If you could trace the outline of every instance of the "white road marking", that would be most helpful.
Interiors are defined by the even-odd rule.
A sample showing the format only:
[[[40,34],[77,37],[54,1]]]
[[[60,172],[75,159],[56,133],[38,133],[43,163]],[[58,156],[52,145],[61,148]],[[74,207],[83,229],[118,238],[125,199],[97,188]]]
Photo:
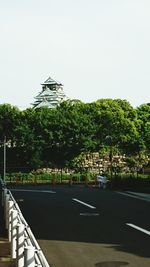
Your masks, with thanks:
[[[149,202],[150,202],[150,198],[148,198],[136,195],[132,195],[131,193],[117,192],[116,193],[127,196],[133,198],[146,201]]]
[[[150,194],[137,192],[130,191],[126,191],[126,193],[127,193],[137,196],[144,198],[150,198]]]
[[[130,223],[127,223],[125,224],[131,227],[144,233],[148,235],[150,235],[150,231],[148,231],[140,227]]]
[[[73,198],[74,201],[79,202],[79,203],[84,205],[90,208],[95,209],[97,208],[93,206],[79,200],[75,198]]]
[[[49,190],[34,190],[20,189],[10,189],[11,191],[24,192],[32,192],[45,193],[56,193],[56,192]]]
[[[16,199],[17,202],[23,202],[25,200],[23,199]]]
[[[81,216],[99,216],[99,213],[80,213]]]

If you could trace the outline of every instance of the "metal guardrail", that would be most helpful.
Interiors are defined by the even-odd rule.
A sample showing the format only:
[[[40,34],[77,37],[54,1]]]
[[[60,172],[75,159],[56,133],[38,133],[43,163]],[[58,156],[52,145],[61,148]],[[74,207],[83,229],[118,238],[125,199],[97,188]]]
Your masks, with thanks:
[[[1,190],[2,198],[2,204],[4,209],[5,225],[5,226],[8,231],[8,240],[10,241],[11,245],[11,255],[12,259],[16,259],[17,267],[50,267],[50,266],[45,257],[30,228],[23,216],[21,211],[10,190],[7,189],[5,184],[4,184],[3,180],[0,179]]]

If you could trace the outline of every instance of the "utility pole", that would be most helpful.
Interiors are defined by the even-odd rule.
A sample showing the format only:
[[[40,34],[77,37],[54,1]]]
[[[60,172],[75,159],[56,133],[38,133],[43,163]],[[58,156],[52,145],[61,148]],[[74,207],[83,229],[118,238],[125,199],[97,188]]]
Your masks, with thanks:
[[[108,137],[107,135],[105,139],[107,144],[108,146],[109,144],[109,155],[110,169],[110,186],[112,190],[112,175],[113,177],[112,168],[113,154],[112,148],[113,144],[113,140],[112,136],[108,135]]]
[[[3,178],[5,184],[6,174],[6,136],[4,136],[3,150]]]
[[[113,176],[112,169],[112,162],[113,158],[112,147],[112,142],[109,146],[110,150],[109,154],[110,168],[110,175],[111,187],[112,189],[112,174]]]

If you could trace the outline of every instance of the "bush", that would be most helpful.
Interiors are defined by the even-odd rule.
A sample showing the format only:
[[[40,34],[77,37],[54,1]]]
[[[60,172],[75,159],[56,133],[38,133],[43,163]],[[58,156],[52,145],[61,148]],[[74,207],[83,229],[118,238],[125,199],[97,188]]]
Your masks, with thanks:
[[[113,177],[112,180],[112,184],[113,188],[127,190],[143,190],[145,189],[150,190],[150,177],[142,175],[141,177],[132,176],[128,176],[124,175],[125,176],[121,176]]]

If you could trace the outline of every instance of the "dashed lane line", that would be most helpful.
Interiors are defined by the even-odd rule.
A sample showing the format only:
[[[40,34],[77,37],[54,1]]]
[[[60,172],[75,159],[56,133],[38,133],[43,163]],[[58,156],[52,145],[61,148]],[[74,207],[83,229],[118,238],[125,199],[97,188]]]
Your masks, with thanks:
[[[41,193],[52,193],[50,194],[57,193],[55,191],[47,190],[35,190],[21,189],[11,189],[9,190],[16,192],[14,191],[19,192],[33,192],[38,193],[36,192]]]
[[[99,213],[80,213],[80,216],[89,216],[87,217],[95,216],[99,216]]]
[[[125,224],[135,229],[144,233],[148,235],[150,235],[150,231],[148,231],[136,225],[129,223],[127,223]]]
[[[96,209],[97,208],[93,206],[86,203],[75,198],[72,198],[73,200],[79,203],[88,207],[92,209]]]

